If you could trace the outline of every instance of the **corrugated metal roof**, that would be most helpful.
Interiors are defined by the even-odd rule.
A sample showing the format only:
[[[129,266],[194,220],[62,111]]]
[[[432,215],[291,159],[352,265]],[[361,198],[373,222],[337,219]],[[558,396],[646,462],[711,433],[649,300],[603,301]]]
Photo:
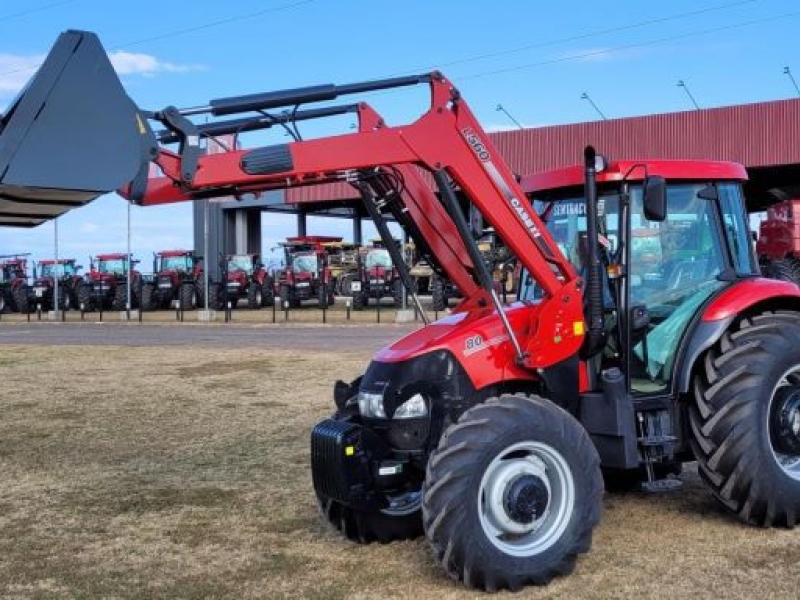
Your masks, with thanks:
[[[800,164],[800,98],[681,112],[491,133],[490,137],[513,170],[520,174],[529,174],[580,163],[584,147],[589,144],[611,159],[707,159],[739,162],[749,168],[794,164]],[[296,203],[335,199],[355,198],[352,188],[344,183],[287,190],[287,202]]]

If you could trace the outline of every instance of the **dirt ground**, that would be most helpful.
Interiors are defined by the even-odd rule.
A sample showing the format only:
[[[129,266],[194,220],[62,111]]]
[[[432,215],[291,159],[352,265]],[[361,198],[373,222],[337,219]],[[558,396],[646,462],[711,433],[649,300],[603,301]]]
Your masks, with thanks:
[[[425,541],[359,547],[337,537],[318,515],[312,493],[308,460],[310,427],[331,410],[330,383],[357,375],[370,356],[363,352],[294,354],[272,350],[137,347],[5,346],[0,346],[0,380],[3,384],[0,435],[0,594],[2,598],[348,598],[471,598],[484,596],[451,581],[433,560]],[[796,598],[800,587],[800,532],[747,528],[721,512],[690,468],[686,489],[672,496],[608,495],[592,551],[579,561],[575,573],[544,588],[525,589],[514,598]]]

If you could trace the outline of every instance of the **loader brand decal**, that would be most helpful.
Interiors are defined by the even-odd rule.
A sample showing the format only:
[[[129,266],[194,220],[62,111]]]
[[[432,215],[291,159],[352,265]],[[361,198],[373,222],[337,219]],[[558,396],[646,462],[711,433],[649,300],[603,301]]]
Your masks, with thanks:
[[[522,202],[518,201],[520,200],[513,196],[510,200],[512,206],[520,217],[525,225],[535,237],[539,237],[541,234],[538,228],[534,223],[532,218],[525,208]]]
[[[509,340],[508,335],[499,335],[488,340],[484,340],[481,335],[477,335],[469,337],[465,341],[465,346],[463,352],[464,357],[469,357],[481,351],[486,350]]]
[[[486,147],[479,136],[468,126],[461,130],[465,138],[479,158],[483,161],[486,162],[490,161],[491,157]]]

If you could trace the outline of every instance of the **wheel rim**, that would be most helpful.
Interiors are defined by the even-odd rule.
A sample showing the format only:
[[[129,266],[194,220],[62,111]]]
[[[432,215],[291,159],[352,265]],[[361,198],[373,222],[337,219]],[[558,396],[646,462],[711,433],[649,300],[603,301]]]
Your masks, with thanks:
[[[478,494],[478,509],[480,521],[484,532],[493,545],[508,555],[529,557],[542,553],[558,541],[569,524],[575,502],[575,487],[571,469],[562,455],[551,446],[538,442],[527,441],[515,444],[505,449],[495,457],[484,472]]]
[[[784,435],[792,435],[795,442],[800,442],[800,406],[797,401],[797,394],[800,394],[800,365],[796,365],[784,373],[773,390],[770,399],[768,411],[768,432],[771,452],[777,464],[785,474],[793,479],[800,481],[800,452],[791,450],[786,447],[787,443],[781,441],[781,428]]]
[[[381,509],[382,513],[387,515],[396,517],[408,515],[420,510],[422,501],[422,493],[420,489],[415,491],[402,493],[397,495],[387,494],[388,507]]]

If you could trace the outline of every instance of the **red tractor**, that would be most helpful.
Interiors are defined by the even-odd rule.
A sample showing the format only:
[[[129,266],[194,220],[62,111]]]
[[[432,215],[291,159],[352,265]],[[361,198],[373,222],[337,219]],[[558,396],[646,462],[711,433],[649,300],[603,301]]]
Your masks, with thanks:
[[[768,207],[765,219],[761,221],[756,246],[756,252],[764,273],[770,277],[800,284],[800,199],[789,199]]]
[[[236,308],[240,300],[246,300],[248,309],[257,309],[273,305],[275,300],[273,279],[261,261],[259,254],[237,254],[235,255],[228,255],[222,265],[225,298],[223,304],[230,302],[232,308]],[[211,295],[210,305],[213,309],[217,304]]]
[[[204,288],[203,263],[192,251],[180,250],[165,250],[155,254],[153,262],[153,278],[142,283],[140,308],[147,311],[170,308],[176,303],[183,310],[191,310],[204,305]],[[215,297],[218,293],[219,284],[210,284],[209,289],[213,291],[211,297]]]
[[[29,303],[29,288],[27,274],[27,255],[11,255],[0,257],[0,312],[11,310],[23,313],[28,313],[31,307]]]
[[[316,300],[321,308],[334,304],[335,285],[328,262],[328,255],[325,243],[338,243],[342,241],[342,237],[320,236],[302,236],[289,238],[280,244],[284,247],[285,257],[284,268],[278,273],[276,284],[282,306],[300,307],[303,300]]]
[[[36,116],[51,114],[34,136],[0,137],[0,144],[22,145],[27,154],[0,152],[0,194],[23,187],[25,203],[86,201],[117,188],[143,206],[340,181],[353,185],[384,240],[390,240],[385,217],[393,217],[461,290],[463,299],[448,317],[426,325],[378,352],[360,378],[335,384],[332,414],[312,428],[310,450],[313,493],[329,525],[354,542],[389,541],[424,535],[447,574],[473,587],[493,591],[546,583],[573,570],[578,556],[588,550],[602,511],[604,477],[622,473],[639,478],[644,490],[653,492],[680,487],[680,465],[695,460],[704,483],[723,508],[750,525],[794,528],[800,518],[800,289],[794,284],[761,278],[745,213],[742,184],[748,175],[741,165],[706,161],[605,161],[587,146],[580,166],[517,180],[454,85],[439,72],[345,85],[323,85],[215,100],[185,110],[141,111],[130,102],[94,34],[65,32],[39,73],[69,62],[60,79],[35,77],[3,126],[27,131]],[[195,138],[344,113],[357,113],[357,132],[201,156]],[[522,267],[519,302],[504,307],[468,223],[465,202],[480,212]],[[365,102],[298,110],[295,106],[415,84],[427,86],[431,105],[412,123],[391,127]],[[61,178],[47,158],[53,146],[106,147],[113,137],[117,162],[129,168],[99,173],[95,160]],[[68,136],[50,123],[72,122],[70,107],[89,103],[96,117],[120,126],[77,128]],[[248,112],[252,117],[195,124],[187,117],[209,113],[216,117]],[[48,97],[77,94],[83,101],[53,106]],[[636,238],[651,248],[645,261],[633,256]],[[401,258],[393,259],[408,290],[413,284]],[[148,178],[147,161],[156,161],[162,171]],[[157,142],[149,121],[165,129]],[[161,146],[180,141],[177,151]]]
[[[403,283],[398,270],[394,265],[388,249],[380,242],[374,242],[372,246],[362,248],[359,254],[359,267],[357,275],[353,277],[350,287],[354,309],[361,309],[366,307],[370,299],[380,302],[381,298],[388,296],[392,298],[396,307],[402,306],[404,291]],[[395,241],[399,248],[400,241]]]
[[[121,311],[126,309],[128,297],[128,271],[130,267],[131,295],[131,308],[138,306],[142,287],[142,280],[141,273],[132,267],[140,261],[130,259],[129,255],[121,253],[99,254],[90,259],[90,271],[85,275],[83,284],[79,289],[78,301],[83,310],[89,312],[96,310],[114,310]]]
[[[39,306],[43,310],[49,310],[54,309],[54,299],[56,291],[56,280],[58,283],[58,307],[62,310],[70,310],[78,307],[80,291],[84,283],[84,279],[78,272],[83,268],[77,264],[75,259],[41,260],[34,265],[33,284],[29,291],[28,305],[32,307]]]

